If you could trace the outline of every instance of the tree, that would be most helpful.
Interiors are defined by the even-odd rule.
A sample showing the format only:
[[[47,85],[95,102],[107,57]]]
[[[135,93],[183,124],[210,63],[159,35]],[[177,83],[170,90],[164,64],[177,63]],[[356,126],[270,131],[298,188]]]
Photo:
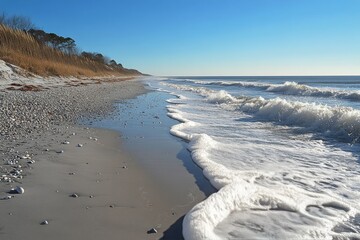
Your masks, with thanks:
[[[110,60],[112,61],[109,61],[109,65],[116,68],[123,68],[122,64],[118,63],[114,60]]]
[[[30,35],[31,35],[39,42],[43,44],[46,44],[47,38],[47,33],[45,31],[36,29],[31,29],[27,31]]]
[[[110,61],[110,59],[108,57],[104,56],[100,53],[83,52],[81,54],[82,57],[93,60],[94,61],[104,64],[108,64]]]
[[[75,40],[69,37],[64,38],[66,37],[58,36],[57,34],[53,33],[46,33],[46,32],[42,30],[31,29],[27,32],[30,34],[39,42],[46,45],[64,52],[65,53],[71,54],[75,54],[77,52]]]
[[[30,18],[22,16],[15,15],[10,17],[7,17],[3,14],[1,18],[3,19],[3,24],[11,28],[16,29],[23,30],[27,31],[33,28],[34,28],[34,24],[31,22]]]
[[[5,13],[2,13],[0,16],[0,24],[4,24],[5,25],[6,16]]]

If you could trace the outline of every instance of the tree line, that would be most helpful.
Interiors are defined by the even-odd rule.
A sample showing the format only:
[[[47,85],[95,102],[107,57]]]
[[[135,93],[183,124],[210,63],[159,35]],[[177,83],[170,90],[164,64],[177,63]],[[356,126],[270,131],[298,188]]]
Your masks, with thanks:
[[[80,51],[76,44],[75,40],[69,37],[60,36],[54,33],[48,33],[41,29],[37,29],[30,19],[30,18],[18,15],[8,16],[3,12],[0,16],[0,24],[4,25],[10,28],[25,31],[41,44],[45,45],[52,48],[59,50],[65,54],[82,56],[81,57],[104,64],[117,68],[123,68],[122,64],[117,63],[115,60],[111,60],[110,58],[103,55],[101,53]]]

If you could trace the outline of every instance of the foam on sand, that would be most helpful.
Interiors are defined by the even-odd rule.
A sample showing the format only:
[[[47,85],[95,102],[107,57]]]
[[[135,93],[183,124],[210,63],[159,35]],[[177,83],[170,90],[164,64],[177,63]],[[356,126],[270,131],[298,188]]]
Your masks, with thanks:
[[[208,152],[221,146],[209,136],[205,134],[186,134],[181,130],[197,124],[187,121],[177,112],[172,109],[168,115],[184,122],[171,128],[171,133],[190,142],[189,147],[193,159],[203,170],[204,174],[219,191],[194,207],[186,216],[183,223],[183,232],[185,239],[214,239],[231,238],[231,231],[229,231],[229,225],[234,227],[237,232],[233,237],[251,238],[278,238],[287,239],[297,237],[326,239],[337,234],[331,231],[338,223],[346,220],[351,216],[355,215],[357,211],[340,199],[335,197],[319,193],[305,191],[299,187],[282,184],[276,184],[270,188],[257,183],[257,179],[270,178],[269,174],[259,171],[255,172],[237,171],[232,171],[222,165],[210,160]],[[339,236],[347,236],[358,235],[351,233],[340,233]],[[273,220],[274,224],[267,224]],[[223,223],[225,221],[230,222],[230,224]],[[239,226],[243,226],[242,232]]]
[[[360,238],[360,231],[357,222],[360,217],[360,208],[358,202],[360,190],[356,183],[360,181],[360,174],[357,164],[357,157],[335,145],[330,147],[321,140],[303,139],[293,139],[277,134],[276,128],[281,130],[281,126],[295,126],[329,135],[336,138],[356,141],[360,135],[360,111],[351,108],[341,107],[331,107],[323,105],[284,100],[279,98],[267,100],[260,97],[235,97],[225,91],[216,91],[200,87],[166,84],[168,86],[177,90],[177,95],[181,96],[181,92],[188,91],[204,97],[191,99],[188,95],[169,101],[168,115],[182,122],[171,128],[171,133],[189,142],[189,148],[193,159],[203,170],[204,174],[218,191],[194,207],[185,217],[183,224],[183,234],[186,239],[339,239]],[[232,112],[238,117],[254,116],[257,120],[250,123],[223,122],[232,117]]]

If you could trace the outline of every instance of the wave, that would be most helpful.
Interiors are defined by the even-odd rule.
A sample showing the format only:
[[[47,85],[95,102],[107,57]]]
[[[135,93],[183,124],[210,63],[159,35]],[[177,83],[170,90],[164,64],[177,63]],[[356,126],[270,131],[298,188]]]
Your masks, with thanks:
[[[209,85],[232,86],[236,86],[248,88],[257,88],[268,92],[272,92],[285,95],[296,95],[303,96],[318,97],[329,98],[329,97],[341,99],[345,99],[353,101],[360,101],[360,91],[352,90],[347,91],[334,89],[318,88],[309,86],[304,84],[300,84],[295,82],[286,82],[282,84],[257,83],[255,82],[241,82],[219,81],[201,81],[186,79],[185,82],[192,82],[199,85]]]
[[[331,107],[326,105],[295,101],[289,101],[281,98],[269,99],[265,99],[261,97],[235,97],[223,90],[216,91],[201,87],[197,87],[182,85],[166,84],[175,88],[183,90],[195,92],[206,98],[209,102],[218,104],[227,109],[241,111],[248,114],[251,114],[265,121],[271,121],[280,124],[302,127],[310,131],[320,132],[327,135],[346,142],[358,142],[360,137],[360,111],[349,107]]]
[[[231,170],[220,164],[211,160],[210,154],[211,150],[221,148],[221,144],[206,134],[189,134],[186,130],[200,124],[186,119],[181,111],[177,109],[178,105],[169,105],[168,110],[168,116],[181,122],[171,128],[171,133],[189,142],[189,148],[192,158],[203,170],[204,175],[208,178],[213,186],[219,190],[197,205],[186,214],[183,223],[183,235],[187,240],[236,238],[293,239],[331,239],[332,237],[347,238],[360,236],[355,232],[345,232],[337,233],[332,230],[339,222],[345,221],[351,216],[356,214],[356,210],[335,197],[321,193],[309,192],[298,187],[286,185],[276,182],[272,188],[257,184],[255,179],[266,178],[269,174],[260,170],[256,172],[238,171]],[[226,236],[218,229],[222,222],[232,220],[237,229],[246,226],[247,230],[234,232],[230,232],[230,236]],[[266,229],[262,229],[263,226],[257,224],[267,217]],[[229,223],[224,232],[228,232]]]
[[[250,139],[245,139],[251,147],[244,146],[235,139],[229,141],[211,131],[207,121],[203,121],[199,118],[215,112],[204,110],[215,105],[230,111],[239,111],[255,117],[260,120],[301,127],[350,141],[357,141],[360,135],[360,111],[345,107],[331,107],[323,105],[284,100],[280,98],[266,100],[260,97],[236,97],[223,90],[217,91],[202,87],[162,83],[168,86],[183,91],[190,91],[203,96],[200,107],[196,108],[199,100],[178,91],[172,92],[179,98],[168,100],[168,116],[181,122],[170,129],[171,134],[186,140],[194,162],[201,167],[205,176],[218,191],[192,208],[186,215],[183,222],[183,235],[187,240],[204,239],[349,239],[360,237],[360,229],[357,222],[359,218],[358,187],[352,188],[359,180],[358,171],[354,174],[342,169],[352,169],[353,165],[343,163],[326,168],[329,163],[327,158],[342,159],[343,155],[332,155],[320,148],[318,155],[311,153],[309,158],[284,159],[289,155],[280,154],[277,148],[273,149],[267,145],[263,145],[270,154],[265,157],[269,160],[272,151],[279,155],[278,162],[271,162],[271,168],[266,168],[259,154],[247,154],[247,151],[257,151]],[[223,164],[231,158],[235,153],[234,160],[243,162],[240,168],[227,167]],[[322,180],[329,178],[329,183],[338,185],[336,191],[323,189]],[[315,159],[312,166],[306,161]],[[200,122],[190,121],[188,118],[195,119]],[[317,157],[327,155],[322,160]],[[302,152],[297,146],[296,151]],[[244,151],[237,150],[244,147]],[[196,105],[188,105],[189,102]]]

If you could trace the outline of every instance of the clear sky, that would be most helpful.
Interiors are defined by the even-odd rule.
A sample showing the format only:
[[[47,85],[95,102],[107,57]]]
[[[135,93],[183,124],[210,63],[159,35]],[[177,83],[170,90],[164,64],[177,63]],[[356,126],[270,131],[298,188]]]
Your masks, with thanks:
[[[75,39],[81,50],[100,52],[131,68],[135,68],[145,73],[156,75],[339,75],[360,75],[360,0],[116,0],[63,0],[59,1],[41,0],[0,0],[0,10],[10,15],[16,14],[30,17],[36,26],[50,32]]]

